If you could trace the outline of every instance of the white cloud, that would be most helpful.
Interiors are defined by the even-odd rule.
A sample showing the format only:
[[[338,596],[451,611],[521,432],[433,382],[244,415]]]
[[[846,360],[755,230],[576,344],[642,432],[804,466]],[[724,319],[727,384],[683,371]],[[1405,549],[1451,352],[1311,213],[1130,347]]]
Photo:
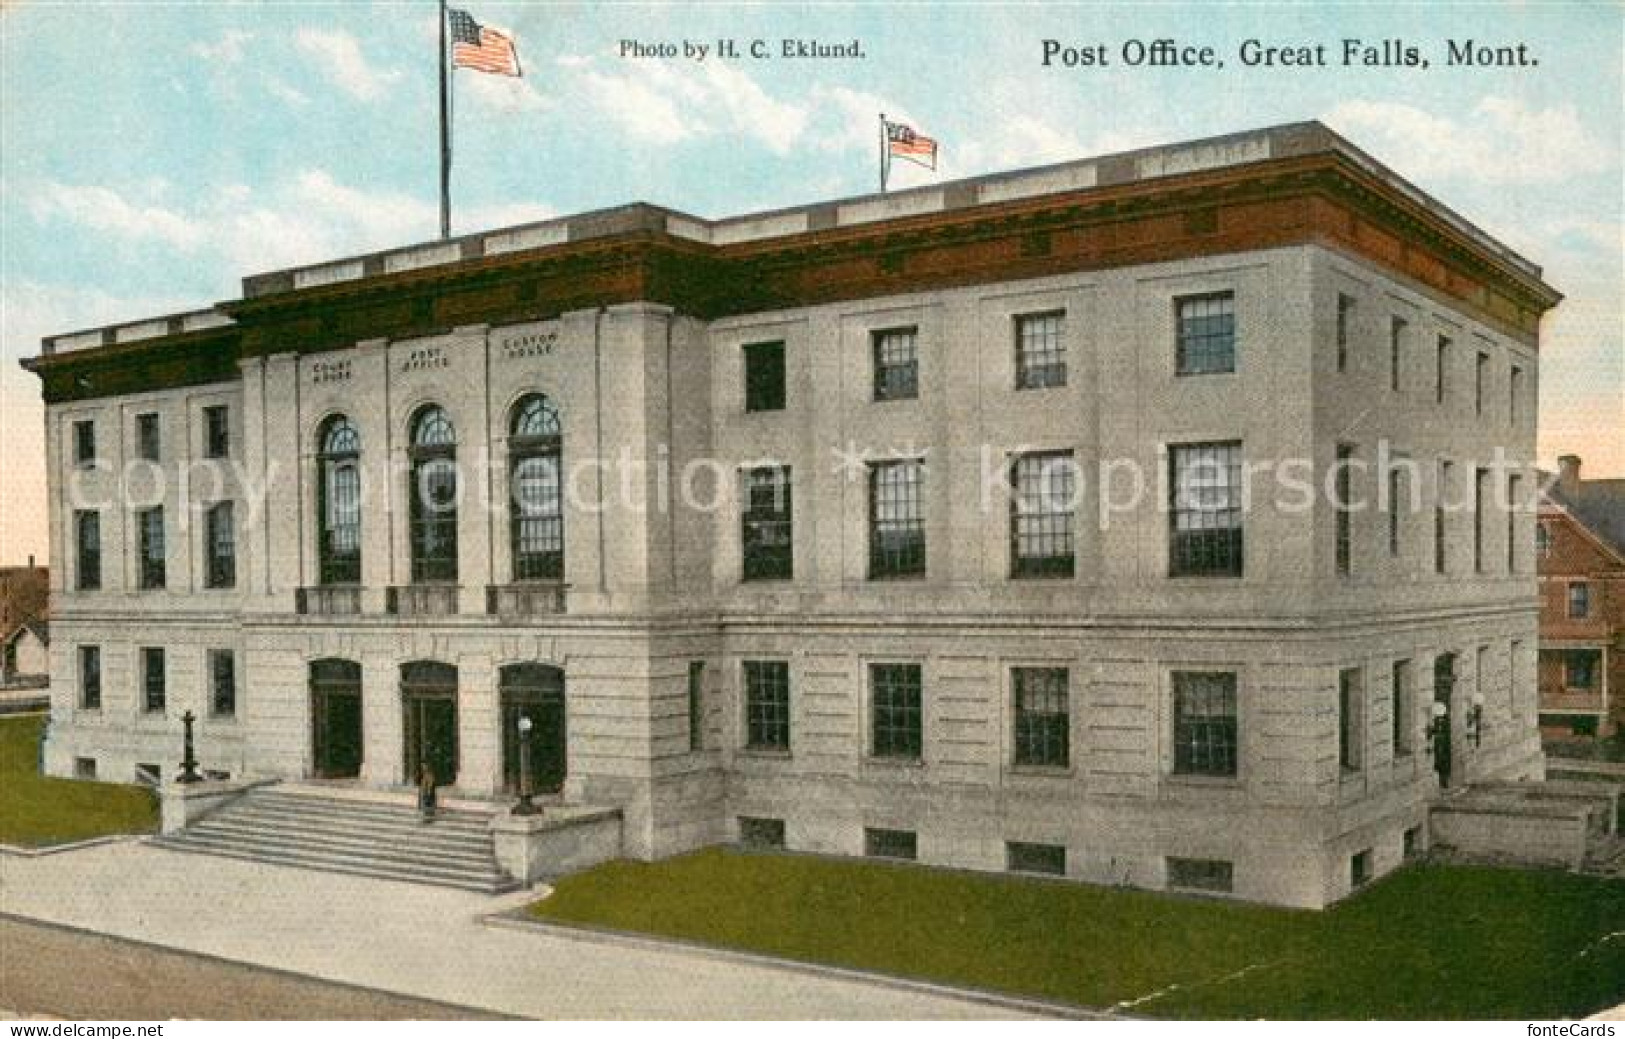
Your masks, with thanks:
[[[321,65],[339,87],[359,100],[370,101],[382,97],[390,85],[400,77],[400,71],[375,68],[366,58],[355,38],[347,33],[304,28],[297,33],[295,40],[298,47]]]
[[[1573,105],[1536,110],[1513,98],[1486,97],[1475,108],[1470,119],[1460,122],[1399,102],[1353,100],[1339,104],[1327,114],[1326,122],[1413,180],[1449,179],[1488,184],[1550,184],[1608,169],[1613,161],[1609,148],[1583,125]]]
[[[190,49],[191,53],[207,62],[224,65],[235,65],[243,58],[245,45],[253,38],[253,34],[238,30],[227,30],[219,40],[212,44],[206,43],[194,43]]]
[[[480,106],[507,113],[545,110],[553,106],[553,102],[538,92],[528,79],[477,73],[470,73],[459,78],[454,88],[459,98],[467,96]]]
[[[301,106],[309,104],[311,99],[307,94],[277,77],[266,77],[265,84],[266,90],[274,97],[290,105]]]
[[[571,91],[577,99],[643,142],[664,146],[725,133],[751,138],[779,156],[794,150],[808,126],[810,114],[807,106],[774,98],[744,71],[721,62],[678,64],[660,60],[643,61],[624,71],[601,71],[592,58],[568,54],[556,59],[559,66],[575,73],[564,89]]]
[[[185,251],[197,248],[207,239],[207,227],[196,220],[159,206],[132,202],[113,190],[98,186],[83,186],[48,183],[30,195],[29,204],[34,216],[39,220],[65,219],[106,235],[137,241],[152,240]]]

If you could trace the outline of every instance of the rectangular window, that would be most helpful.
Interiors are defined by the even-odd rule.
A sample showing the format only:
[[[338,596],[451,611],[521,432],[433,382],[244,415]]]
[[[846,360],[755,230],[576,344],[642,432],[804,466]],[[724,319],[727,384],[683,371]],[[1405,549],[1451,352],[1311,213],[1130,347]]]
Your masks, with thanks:
[[[155,763],[136,763],[134,767],[134,780],[137,784],[156,788],[161,782],[161,767]]]
[[[1241,471],[1241,443],[1229,442],[1170,446],[1171,535],[1170,572],[1172,576],[1208,575],[1241,576],[1243,572],[1243,525]]]
[[[777,818],[765,818],[740,816],[738,820],[739,840],[742,846],[753,849],[783,849],[786,845],[784,820]]]
[[[163,648],[153,647],[144,647],[141,651],[142,669],[143,711],[147,713],[164,713],[166,704],[165,652]]]
[[[79,466],[88,466],[95,463],[97,454],[96,445],[95,423],[92,419],[73,422],[73,439],[74,463]]]
[[[1361,768],[1363,756],[1363,673],[1361,668],[1350,668],[1339,671],[1339,707],[1338,722],[1340,767],[1345,771],[1356,771]]]
[[[919,664],[871,664],[869,668],[871,692],[871,750],[874,757],[919,760],[922,752],[922,672]]]
[[[778,411],[786,407],[785,343],[780,341],[750,344],[743,346],[745,373],[745,411],[750,412]]]
[[[237,684],[234,651],[227,649],[209,650],[210,703],[211,714],[217,717],[235,717],[237,709]]]
[[[1351,328],[1355,309],[1355,301],[1353,297],[1339,293],[1337,301],[1336,324],[1336,371],[1345,372],[1347,368]]]
[[[1522,499],[1522,478],[1515,474],[1508,474],[1508,508],[1506,514],[1506,565],[1508,573],[1515,573],[1519,571],[1517,519]]]
[[[1572,619],[1586,619],[1590,613],[1590,588],[1588,582],[1576,581],[1568,583],[1567,590],[1568,617]]]
[[[1016,389],[1034,389],[1065,386],[1067,379],[1067,370],[1064,339],[1064,312],[1043,313],[1015,317],[1016,361]]]
[[[1392,663],[1391,680],[1391,742],[1393,756],[1397,758],[1409,754],[1411,750],[1412,736],[1410,728],[1410,719],[1414,702],[1411,687],[1411,661],[1399,660]]]
[[[94,781],[97,777],[97,769],[96,758],[76,757],[74,761],[74,779]]]
[[[80,510],[74,513],[74,532],[76,553],[75,564],[75,587],[79,590],[97,590],[101,588],[101,557],[100,514],[95,511]]]
[[[137,428],[138,456],[144,460],[156,462],[161,460],[161,445],[160,416],[156,413],[142,413],[137,416]]]
[[[1233,891],[1233,863],[1225,860],[1197,859],[1168,857],[1166,861],[1167,880],[1169,888],[1211,892],[1227,893]]]
[[[1066,871],[1066,846],[1011,841],[1006,843],[1007,859],[1007,869],[1012,872],[1064,876]]]
[[[1229,672],[1194,672],[1178,671],[1173,673],[1174,757],[1174,774],[1231,777],[1237,775],[1238,719],[1236,674]]]
[[[1447,399],[1449,390],[1448,381],[1449,358],[1451,346],[1451,340],[1444,336],[1438,336],[1436,351],[1435,386],[1436,402],[1442,405]]]
[[[872,857],[911,860],[917,859],[917,837],[915,832],[909,831],[866,827],[864,831],[865,847],[865,856]]]
[[[1350,877],[1351,887],[1358,888],[1369,882],[1372,878],[1372,854],[1370,849],[1365,849],[1352,856],[1350,860]]]
[[[1596,687],[1600,650],[1590,650],[1567,650],[1564,656],[1564,685],[1566,689],[1592,692]]]
[[[102,702],[101,661],[100,647],[93,645],[83,645],[78,648],[79,680],[79,705],[81,710],[90,711],[100,711]]]
[[[869,575],[871,579],[924,576],[926,570],[926,541],[924,521],[923,488],[924,463],[917,460],[871,463],[869,474],[870,494]]]
[[[233,502],[221,502],[211,507],[206,514],[206,586],[210,588],[229,588],[235,585],[235,539]]]
[[[1018,766],[1053,768],[1067,768],[1070,764],[1069,671],[1065,668],[1018,667],[1011,670],[1014,704],[1014,763]]]
[[[1520,417],[1520,402],[1522,395],[1523,369],[1517,365],[1512,365],[1509,372],[1508,395],[1508,424],[1515,427],[1519,423]]]
[[[139,588],[144,589],[163,589],[166,582],[165,564],[166,556],[164,519],[162,506],[139,511],[136,516],[139,535]]]
[[[1475,373],[1475,414],[1480,416],[1484,414],[1490,358],[1488,354],[1481,352],[1477,354]]]
[[[1473,542],[1475,572],[1482,573],[1486,568],[1485,550],[1487,514],[1488,505],[1490,500],[1490,483],[1491,475],[1489,470],[1480,468],[1475,471],[1474,489]]]
[[[746,749],[787,751],[790,747],[790,694],[788,661],[744,661],[746,728]]]
[[[1074,572],[1074,509],[1078,483],[1075,464],[1070,451],[1019,455],[1011,469],[1011,571],[1013,577],[1071,577]]]
[[[695,661],[688,664],[687,686],[688,743],[690,752],[703,750],[703,733],[704,715],[703,690],[704,662]]]
[[[1390,356],[1389,360],[1390,390],[1397,393],[1401,387],[1402,378],[1403,344],[1407,323],[1402,317],[1392,317],[1390,327]]]
[[[913,328],[876,331],[872,336],[874,395],[876,402],[918,398],[918,371],[917,330]]]
[[[1434,513],[1434,564],[1436,573],[1443,574],[1447,572],[1447,520],[1446,507],[1452,479],[1452,463],[1442,461],[1439,466],[1438,483]]]
[[[1352,560],[1352,463],[1355,451],[1353,445],[1341,444],[1336,447],[1336,461],[1335,488],[1337,499],[1335,503],[1335,562],[1337,574],[1345,576],[1351,574]]]
[[[1205,295],[1179,298],[1175,300],[1177,327],[1176,374],[1183,375],[1227,373],[1235,371],[1235,321],[1233,292],[1225,292]]]
[[[1387,475],[1387,490],[1388,502],[1387,525],[1388,554],[1396,558],[1401,555],[1401,542],[1402,520],[1401,506],[1403,485],[1402,480],[1402,470],[1396,466],[1389,469]]]
[[[742,580],[789,580],[793,574],[792,473],[789,466],[768,466],[744,470],[742,477],[743,512],[741,516]]]
[[[203,415],[205,422],[205,457],[213,459],[218,459],[230,457],[229,409],[224,405],[216,405],[203,408]]]
[[[1423,847],[1421,826],[1411,826],[1404,831],[1402,839],[1402,857],[1407,861],[1415,859],[1422,853]]]

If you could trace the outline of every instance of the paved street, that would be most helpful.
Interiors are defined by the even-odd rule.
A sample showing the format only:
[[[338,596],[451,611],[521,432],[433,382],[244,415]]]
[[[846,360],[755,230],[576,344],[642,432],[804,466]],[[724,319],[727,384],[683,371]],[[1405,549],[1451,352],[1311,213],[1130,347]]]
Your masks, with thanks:
[[[480,916],[530,900],[525,893],[495,899],[459,891],[286,868],[173,851],[128,841],[35,858],[0,857],[0,912],[410,996],[531,1018],[774,1019],[898,1019],[1011,1018],[1013,1011],[956,996],[741,962],[677,950],[627,947],[483,925]],[[97,983],[78,971],[80,984]]]

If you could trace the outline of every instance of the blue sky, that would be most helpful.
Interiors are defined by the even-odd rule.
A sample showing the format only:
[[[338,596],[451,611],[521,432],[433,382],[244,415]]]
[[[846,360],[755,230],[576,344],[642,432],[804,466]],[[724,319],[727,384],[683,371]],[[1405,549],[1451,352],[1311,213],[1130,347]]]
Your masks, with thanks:
[[[521,81],[457,72],[454,231],[643,199],[713,217],[874,190],[876,112],[904,117],[944,143],[940,174],[899,165],[895,183],[909,184],[1318,117],[1540,264],[1569,299],[1547,325],[1542,368],[1542,458],[1578,450],[1591,473],[1625,476],[1625,339],[1621,327],[1625,8],[1615,4],[1289,5],[518,4],[468,1],[475,17],[514,32],[527,74]],[[245,274],[433,237],[437,231],[435,4],[429,3],[24,3],[0,6],[0,520],[0,563],[45,552],[37,382],[14,366],[45,334],[203,305],[235,295]],[[862,40],[866,61],[668,61],[619,57],[621,40],[715,43],[716,38]],[[1218,48],[1224,70],[1125,68],[1119,59],[1123,40],[1167,38]],[[1404,38],[1432,58],[1428,70],[1341,68],[1340,40]],[[1541,64],[1522,69],[1444,68],[1446,39],[1527,44]],[[1235,49],[1249,37],[1277,44],[1326,43],[1330,68],[1242,69]],[[1042,39],[1109,46],[1109,69],[1041,68]]]

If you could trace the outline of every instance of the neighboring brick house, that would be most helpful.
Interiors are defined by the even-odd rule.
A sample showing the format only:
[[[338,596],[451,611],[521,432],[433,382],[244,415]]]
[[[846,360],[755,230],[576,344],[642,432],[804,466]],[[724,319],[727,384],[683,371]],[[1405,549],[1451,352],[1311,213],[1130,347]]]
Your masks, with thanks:
[[[1542,732],[1549,737],[1615,735],[1625,724],[1625,479],[1581,481],[1579,456],[1568,455],[1559,459],[1560,472],[1540,503],[1536,540],[1542,603],[1538,676]]]

